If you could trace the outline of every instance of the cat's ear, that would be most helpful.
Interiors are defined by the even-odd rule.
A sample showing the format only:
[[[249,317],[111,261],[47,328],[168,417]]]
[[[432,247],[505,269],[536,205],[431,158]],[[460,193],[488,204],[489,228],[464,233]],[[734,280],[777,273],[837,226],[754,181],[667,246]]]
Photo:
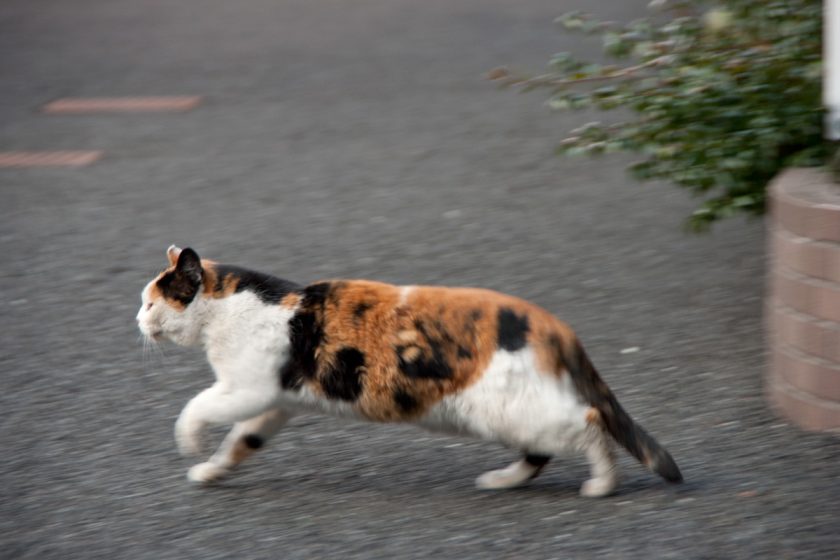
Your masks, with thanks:
[[[166,253],[171,267],[177,265],[178,258],[182,250],[174,244],[169,246]]]
[[[199,256],[192,248],[185,248],[179,252],[175,268],[176,276],[180,277],[197,286],[201,282],[203,270]]]

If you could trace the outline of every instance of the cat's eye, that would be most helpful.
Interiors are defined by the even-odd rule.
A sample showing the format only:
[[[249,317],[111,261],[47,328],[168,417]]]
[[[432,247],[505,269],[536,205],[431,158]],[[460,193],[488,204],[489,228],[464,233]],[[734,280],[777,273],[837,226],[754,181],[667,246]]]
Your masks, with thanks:
[[[150,302],[146,304],[145,308],[147,311],[151,309],[153,305],[154,302]]]

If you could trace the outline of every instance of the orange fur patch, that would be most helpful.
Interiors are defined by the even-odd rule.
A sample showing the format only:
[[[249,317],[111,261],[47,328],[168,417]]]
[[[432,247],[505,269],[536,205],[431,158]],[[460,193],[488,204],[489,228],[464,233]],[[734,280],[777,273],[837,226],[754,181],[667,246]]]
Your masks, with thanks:
[[[255,452],[255,449],[248,447],[241,438],[236,441],[231,449],[228,457],[234,466],[237,465],[246,459]]]
[[[523,348],[526,343],[536,350],[541,369],[550,374],[559,374],[557,352],[546,345],[550,336],[573,336],[570,329],[545,311],[521,299],[482,289],[411,286],[405,294],[405,288],[375,282],[353,281],[332,282],[321,316],[316,317],[323,331],[322,345],[316,350],[317,378],[307,382],[314,392],[326,397],[323,376],[341,365],[340,352],[360,352],[365,366],[359,369],[363,387],[354,404],[362,414],[371,419],[385,421],[404,419],[419,415],[445,396],[465,389],[480,378],[499,346],[501,312],[507,312],[528,330],[521,332]]]
[[[280,303],[281,306],[288,308],[293,308],[297,306],[300,302],[302,298],[300,294],[292,292],[283,297]]]
[[[202,259],[203,279],[202,277],[203,287],[203,294],[216,299],[227,297],[235,293],[238,282],[238,280],[234,275],[230,274],[220,278],[215,266],[216,262]]]

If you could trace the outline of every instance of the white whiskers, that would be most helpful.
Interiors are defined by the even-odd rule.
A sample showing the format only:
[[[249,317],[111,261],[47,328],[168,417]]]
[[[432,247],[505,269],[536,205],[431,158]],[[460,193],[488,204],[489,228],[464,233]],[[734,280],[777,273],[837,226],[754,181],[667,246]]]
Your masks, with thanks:
[[[165,353],[162,346],[155,340],[151,337],[141,334],[139,335],[143,342],[143,363],[144,367],[148,367],[150,360],[150,356],[154,355],[158,360],[160,364],[164,364],[168,358]]]

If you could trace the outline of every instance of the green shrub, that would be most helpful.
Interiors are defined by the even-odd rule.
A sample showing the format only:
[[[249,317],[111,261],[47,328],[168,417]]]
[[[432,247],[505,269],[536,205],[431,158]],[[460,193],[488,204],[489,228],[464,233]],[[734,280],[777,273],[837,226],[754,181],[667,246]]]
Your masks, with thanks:
[[[793,165],[819,165],[825,162],[828,147],[822,136],[821,70],[822,8],[820,0],[721,0],[716,2],[654,1],[650,6],[660,11],[652,17],[625,24],[598,21],[580,12],[568,13],[557,20],[568,31],[601,36],[605,55],[617,64],[584,63],[568,53],[559,53],[551,59],[547,73],[537,76],[519,76],[498,68],[488,76],[507,86],[550,91],[549,107],[557,111],[596,108],[602,110],[624,109],[629,119],[606,124],[594,122],[572,131],[557,147],[560,154],[600,154],[627,150],[644,156],[628,168],[639,180],[664,179],[686,188],[705,199],[688,222],[695,229],[707,228],[714,220],[740,213],[761,214],[765,209],[765,185],[781,168]]]

